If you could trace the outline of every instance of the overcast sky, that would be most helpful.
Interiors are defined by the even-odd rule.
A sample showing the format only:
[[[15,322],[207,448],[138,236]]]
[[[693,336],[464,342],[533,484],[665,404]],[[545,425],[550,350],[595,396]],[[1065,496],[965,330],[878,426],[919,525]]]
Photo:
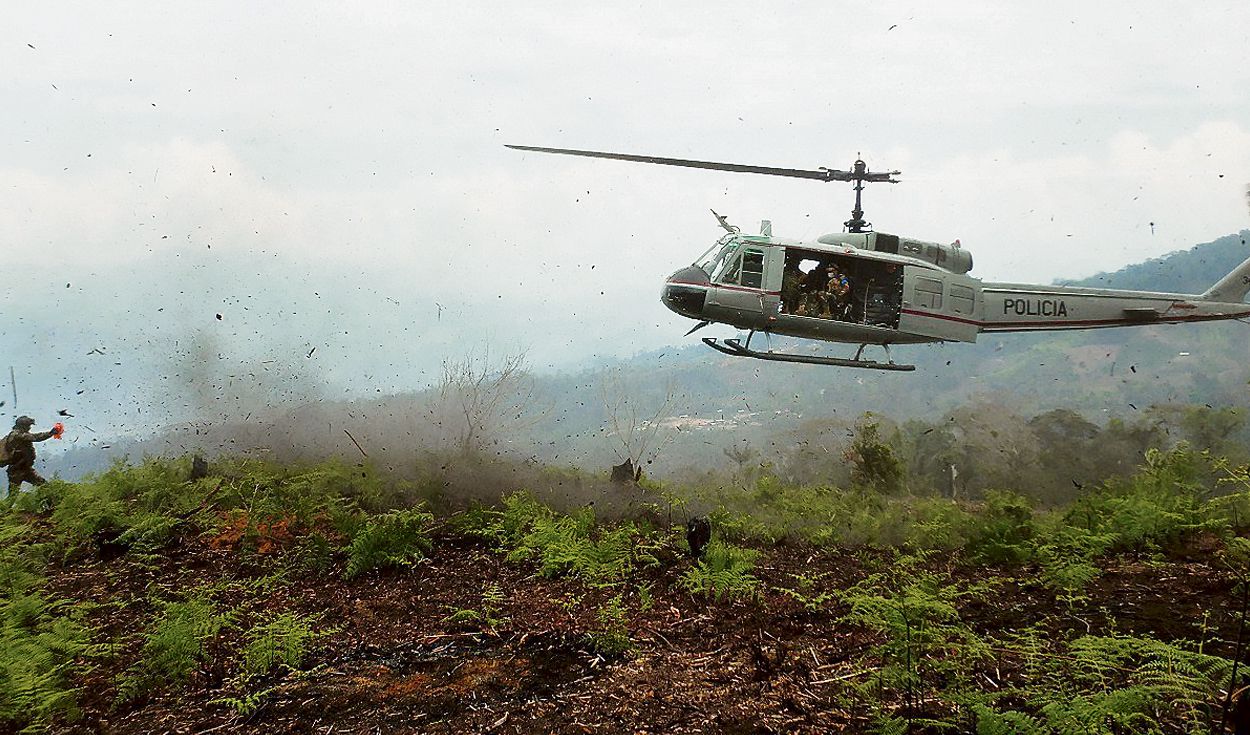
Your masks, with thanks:
[[[514,152],[503,143],[583,148],[801,168],[848,168],[860,153],[873,169],[901,169],[903,184],[869,187],[864,208],[877,229],[934,241],[962,240],[985,280],[1042,281],[1093,274],[1214,239],[1250,226],[1245,197],[1250,163],[1250,5],[1234,1],[1186,5],[1156,2],[941,3],[845,2],[759,3],[244,3],[15,3],[0,28],[0,250],[4,254],[1,349],[18,368],[33,403],[60,401],[118,365],[90,367],[85,354],[106,338],[126,355],[112,404],[149,393],[125,380],[158,379],[209,354],[231,354],[230,364],[294,364],[326,393],[375,393],[423,386],[443,360],[489,344],[496,352],[528,348],[534,366],[557,368],[680,342],[689,323],[663,309],[657,298],[662,277],[699,256],[719,234],[710,207],[752,232],[767,217],[778,235],[810,239],[842,228],[852,201],[850,186]]]

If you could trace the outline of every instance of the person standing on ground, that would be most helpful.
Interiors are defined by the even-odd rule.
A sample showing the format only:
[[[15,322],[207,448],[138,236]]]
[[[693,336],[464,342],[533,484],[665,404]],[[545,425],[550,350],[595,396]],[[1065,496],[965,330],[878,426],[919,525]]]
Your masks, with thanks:
[[[8,477],[10,495],[18,490],[22,482],[28,482],[36,487],[45,484],[46,480],[33,469],[36,455],[33,443],[60,436],[60,423],[51,430],[44,432],[30,432],[35,420],[27,416],[21,416],[16,419],[13,430],[3,439],[2,454]]]

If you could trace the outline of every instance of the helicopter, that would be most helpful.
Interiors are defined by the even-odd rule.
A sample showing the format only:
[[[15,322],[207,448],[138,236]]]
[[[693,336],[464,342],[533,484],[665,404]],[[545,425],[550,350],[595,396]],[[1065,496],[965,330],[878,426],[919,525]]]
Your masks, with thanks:
[[[725,233],[702,256],[665,279],[660,301],[674,313],[699,321],[686,335],[718,322],[747,332],[746,340],[702,338],[706,345],[728,355],[776,361],[898,371],[915,371],[915,365],[895,363],[889,355],[889,345],[943,342],[975,342],[980,333],[1049,331],[1250,318],[1250,304],[1243,302],[1250,287],[1250,257],[1200,295],[1052,285],[985,282],[971,276],[973,256],[958,240],[948,245],[875,231],[863,217],[862,194],[865,183],[898,183],[900,171],[874,172],[860,158],[849,171],[826,168],[807,170],[571,149],[507,145],[516,150],[816,180],[854,183],[855,203],[843,232],[826,234],[811,242],[772,236],[770,222],[762,222],[760,235],[748,235],[713,211]],[[852,358],[752,350],[750,342],[755,333],[860,345]],[[862,358],[868,344],[885,348],[886,362]]]

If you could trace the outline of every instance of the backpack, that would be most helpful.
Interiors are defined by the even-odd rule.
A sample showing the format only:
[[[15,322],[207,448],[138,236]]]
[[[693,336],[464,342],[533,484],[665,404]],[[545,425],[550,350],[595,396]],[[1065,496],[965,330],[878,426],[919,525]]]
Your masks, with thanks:
[[[6,435],[3,439],[0,439],[0,467],[7,467],[10,463],[12,458],[9,447],[9,436]]]

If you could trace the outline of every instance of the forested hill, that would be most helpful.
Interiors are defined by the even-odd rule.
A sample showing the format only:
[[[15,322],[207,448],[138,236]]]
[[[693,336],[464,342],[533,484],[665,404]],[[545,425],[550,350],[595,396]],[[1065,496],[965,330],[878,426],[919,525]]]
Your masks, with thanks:
[[[1110,273],[1101,273],[1081,280],[1063,281],[1068,285],[1074,285],[1139,290],[1158,290],[1183,293],[1202,293],[1250,255],[1250,230],[1244,230],[1239,233],[1226,236],[1205,244],[1198,245],[1187,251],[1180,251],[1125,267]]]

